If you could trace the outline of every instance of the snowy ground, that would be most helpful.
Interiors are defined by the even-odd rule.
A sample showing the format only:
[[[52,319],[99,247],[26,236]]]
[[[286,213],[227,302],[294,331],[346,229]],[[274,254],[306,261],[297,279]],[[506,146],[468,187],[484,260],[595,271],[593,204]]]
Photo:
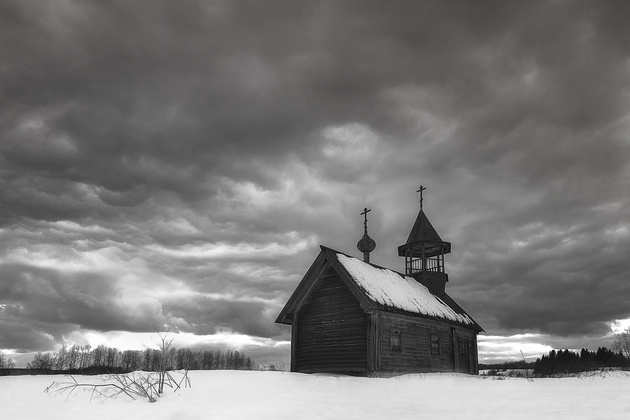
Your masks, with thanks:
[[[83,392],[67,398],[42,392],[51,382],[68,380],[63,376],[36,376],[0,377],[0,414],[2,419],[90,420],[107,419],[178,419],[385,419],[555,419],[630,419],[630,377],[617,373],[605,377],[548,379],[536,379],[532,382],[522,379],[498,379],[453,375],[410,375],[387,379],[342,377],[273,372],[229,371],[192,371],[190,375],[193,388],[166,394],[155,404],[121,398],[114,400],[89,400],[89,393]],[[78,377],[93,383],[101,377]]]

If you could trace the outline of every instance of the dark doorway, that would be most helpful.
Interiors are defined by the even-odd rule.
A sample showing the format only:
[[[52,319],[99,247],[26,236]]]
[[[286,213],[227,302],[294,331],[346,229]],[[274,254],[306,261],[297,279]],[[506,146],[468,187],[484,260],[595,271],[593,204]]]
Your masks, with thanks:
[[[458,345],[459,355],[459,359],[460,371],[466,373],[471,373],[471,358],[470,343],[464,340],[459,340]]]

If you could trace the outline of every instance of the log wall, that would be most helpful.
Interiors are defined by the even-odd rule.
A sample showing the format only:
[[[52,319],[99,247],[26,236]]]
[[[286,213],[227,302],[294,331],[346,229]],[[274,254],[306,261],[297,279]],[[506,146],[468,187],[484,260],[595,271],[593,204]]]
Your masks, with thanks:
[[[296,347],[293,356],[296,360],[292,364],[292,369],[299,372],[328,372],[365,374],[367,370],[367,314],[363,312],[357,300],[339,277],[333,270],[329,269],[324,272],[311,292],[308,300],[302,307],[297,315]]]
[[[477,357],[476,334],[472,331],[454,324],[437,320],[413,317],[400,314],[379,312],[378,317],[379,332],[378,367],[381,372],[399,373],[418,372],[452,372],[477,373]]]

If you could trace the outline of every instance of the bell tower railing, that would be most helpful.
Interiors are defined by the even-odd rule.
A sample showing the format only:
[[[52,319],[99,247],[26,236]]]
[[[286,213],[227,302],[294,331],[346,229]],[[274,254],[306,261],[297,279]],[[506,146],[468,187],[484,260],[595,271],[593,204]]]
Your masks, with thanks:
[[[405,260],[406,264],[405,273],[407,275],[412,275],[419,272],[445,273],[445,266],[444,257],[445,251],[442,245],[438,254],[433,254],[429,257],[425,253],[424,243],[419,254],[408,249],[405,253]]]

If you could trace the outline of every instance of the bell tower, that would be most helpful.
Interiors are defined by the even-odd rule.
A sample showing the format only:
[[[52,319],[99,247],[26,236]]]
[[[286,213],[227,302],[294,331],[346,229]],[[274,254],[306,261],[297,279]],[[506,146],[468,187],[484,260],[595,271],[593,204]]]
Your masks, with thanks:
[[[422,192],[427,189],[422,185],[418,191],[420,194],[420,210],[407,240],[406,243],[398,247],[398,255],[405,258],[405,274],[414,278],[425,286],[435,295],[439,296],[445,293],[445,285],[448,280],[448,276],[445,272],[444,261],[444,256],[451,252],[451,243],[442,240],[423,211],[423,203]]]

